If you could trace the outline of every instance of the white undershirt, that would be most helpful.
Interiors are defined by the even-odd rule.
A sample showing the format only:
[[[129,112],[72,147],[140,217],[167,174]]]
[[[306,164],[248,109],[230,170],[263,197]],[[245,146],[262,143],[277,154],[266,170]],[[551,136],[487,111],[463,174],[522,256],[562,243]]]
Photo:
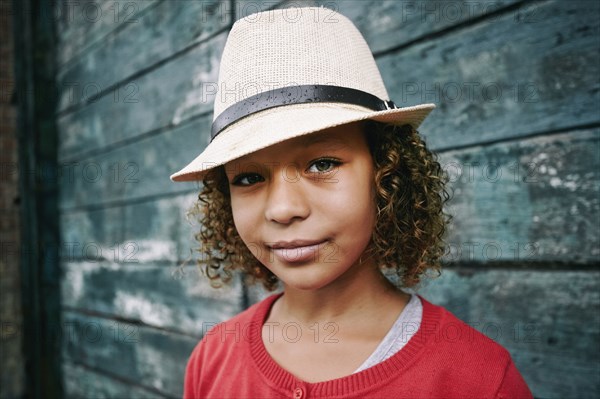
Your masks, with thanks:
[[[416,294],[411,294],[411,298],[389,331],[375,350],[371,355],[354,373],[361,371],[382,362],[401,350],[404,346],[417,331],[421,324],[423,308],[421,301]]]

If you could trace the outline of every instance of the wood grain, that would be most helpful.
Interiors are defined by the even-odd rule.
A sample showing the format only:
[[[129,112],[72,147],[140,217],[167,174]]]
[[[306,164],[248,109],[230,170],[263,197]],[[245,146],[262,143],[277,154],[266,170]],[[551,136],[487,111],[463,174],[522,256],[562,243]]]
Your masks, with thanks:
[[[113,13],[113,24],[120,18],[124,20],[114,32],[100,39],[101,45],[94,46],[60,70],[57,78],[59,86],[69,89],[61,91],[58,111],[63,111],[108,90],[107,96],[113,98],[117,95],[125,96],[132,92],[127,85],[132,81],[131,76],[139,75],[141,70],[150,68],[175,56],[178,52],[194,46],[231,24],[231,16],[223,6],[223,2],[213,1],[162,1],[150,8],[151,2],[144,1],[106,4]],[[84,37],[99,35],[100,26]],[[115,10],[120,10],[121,15],[115,14]],[[176,27],[176,29],[164,29],[164,27]],[[82,11],[86,9],[86,5],[81,5]],[[62,48],[71,48],[66,44]]]
[[[512,262],[541,267],[557,264],[597,264],[600,256],[598,222],[600,218],[600,188],[597,183],[600,178],[600,128],[550,135],[544,135],[524,140],[517,140],[441,153],[440,161],[450,180],[449,187],[452,196],[447,211],[455,216],[449,227],[447,261],[458,264],[477,262],[484,266],[488,263],[500,262],[505,265]]]
[[[490,18],[396,52],[379,57],[377,61],[391,97],[399,106],[433,102],[438,106],[422,126],[421,130],[433,148],[441,150],[552,131],[599,122],[598,105],[600,101],[600,54],[597,50],[600,13],[600,3],[585,1],[552,1],[540,3],[529,3],[518,10]]]

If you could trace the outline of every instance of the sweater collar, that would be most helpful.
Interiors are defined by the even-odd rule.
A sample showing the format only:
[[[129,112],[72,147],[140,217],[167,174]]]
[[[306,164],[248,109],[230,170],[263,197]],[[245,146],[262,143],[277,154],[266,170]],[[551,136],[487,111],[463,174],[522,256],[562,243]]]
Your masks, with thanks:
[[[428,341],[435,337],[439,328],[442,317],[442,309],[438,306],[432,304],[419,295],[423,305],[423,315],[419,329],[400,351],[384,361],[360,372],[336,379],[313,383],[302,381],[277,364],[268,353],[262,339],[262,327],[273,304],[284,293],[278,293],[270,296],[258,304],[252,318],[252,326],[250,332],[250,350],[257,367],[271,386],[281,391],[282,395],[288,396],[296,390],[301,389],[307,392],[310,397],[335,397],[351,394],[356,395],[362,390],[385,384],[387,380],[398,376],[399,372],[411,364],[424,349]]]

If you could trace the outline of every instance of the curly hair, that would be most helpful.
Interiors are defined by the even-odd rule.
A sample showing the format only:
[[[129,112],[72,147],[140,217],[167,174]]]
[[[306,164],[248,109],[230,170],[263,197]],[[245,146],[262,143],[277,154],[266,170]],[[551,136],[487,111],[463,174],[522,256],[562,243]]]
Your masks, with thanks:
[[[400,126],[369,120],[364,122],[364,131],[373,160],[375,172],[377,219],[368,250],[383,272],[393,272],[398,277],[397,286],[414,288],[429,271],[440,274],[440,262],[445,250],[444,236],[447,223],[453,218],[442,209],[450,197],[446,189],[448,177],[441,167],[436,155],[428,149],[425,142],[411,125]],[[209,171],[202,181],[203,187],[194,206],[188,212],[188,216],[196,217],[201,226],[200,231],[194,236],[201,246],[196,249],[203,257],[196,262],[215,288],[231,280],[235,271],[243,271],[249,285],[260,281],[267,291],[271,291],[278,287],[278,278],[255,258],[243,242],[234,225],[228,182],[224,168],[220,166]]]

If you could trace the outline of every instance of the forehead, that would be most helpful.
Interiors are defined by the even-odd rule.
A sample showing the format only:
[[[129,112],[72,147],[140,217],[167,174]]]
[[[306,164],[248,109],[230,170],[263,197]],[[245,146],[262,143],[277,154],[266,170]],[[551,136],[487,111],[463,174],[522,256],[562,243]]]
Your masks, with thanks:
[[[346,147],[348,144],[347,139],[341,134],[335,134],[335,132],[318,132],[306,136],[298,137],[297,140],[297,145],[304,147],[307,147],[317,145],[327,145],[327,147]]]
[[[252,163],[263,159],[276,160],[293,157],[302,153],[306,150],[311,151],[314,149],[321,151],[351,151],[362,146],[364,141],[362,130],[358,124],[350,124],[336,127],[302,136],[289,139],[254,152],[241,157],[226,164],[226,170],[228,165]]]
[[[362,135],[362,130],[361,125],[357,123],[338,126],[317,132],[298,137],[292,138],[264,149],[262,151],[271,149],[274,150],[288,146],[291,148],[301,148],[315,146],[325,146],[328,148],[349,148],[361,141]]]

